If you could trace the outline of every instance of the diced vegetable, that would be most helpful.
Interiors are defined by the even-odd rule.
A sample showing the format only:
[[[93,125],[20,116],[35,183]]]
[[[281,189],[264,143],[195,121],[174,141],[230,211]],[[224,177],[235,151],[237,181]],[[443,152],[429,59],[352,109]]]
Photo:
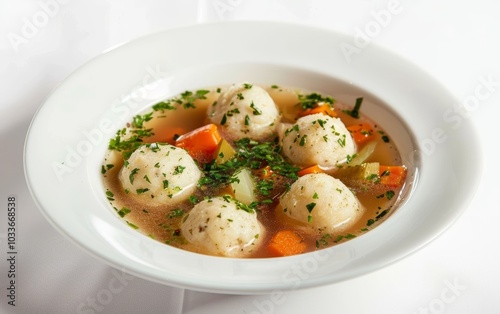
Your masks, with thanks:
[[[175,141],[175,146],[185,149],[190,155],[194,159],[201,163],[207,163],[213,160],[221,138],[215,124],[209,124],[182,135]]]
[[[217,165],[218,164],[222,164],[231,159],[236,155],[236,151],[235,150],[227,140],[223,139],[220,142],[215,156]]]
[[[271,240],[268,246],[268,252],[273,256],[278,257],[285,256],[289,256],[303,253],[306,249],[306,245],[303,240],[299,235],[294,232],[290,230],[281,230],[276,233]]]
[[[323,173],[324,171],[318,166],[320,165],[314,165],[302,169],[297,172],[299,173],[297,173],[299,177],[309,174]]]
[[[356,154],[354,154],[348,162],[348,165],[352,167],[353,166],[361,165],[363,163],[368,159],[375,150],[377,142],[371,142],[367,144]]]
[[[406,178],[406,168],[402,166],[380,166],[379,171],[380,183],[392,187],[397,187],[401,186],[404,182]]]
[[[363,144],[369,141],[374,139],[374,132],[373,128],[370,124],[366,123],[361,123],[353,125],[347,127],[347,128],[350,132],[354,140],[358,145]]]
[[[249,170],[245,168],[243,168],[234,175],[236,180],[231,183],[231,187],[234,192],[234,198],[239,201],[247,205],[258,200],[255,195],[255,183]]]
[[[327,104],[321,104],[313,108],[308,108],[302,111],[300,115],[301,116],[311,115],[312,114],[321,113],[332,117],[336,117],[338,115],[337,114],[334,110],[331,105]]]

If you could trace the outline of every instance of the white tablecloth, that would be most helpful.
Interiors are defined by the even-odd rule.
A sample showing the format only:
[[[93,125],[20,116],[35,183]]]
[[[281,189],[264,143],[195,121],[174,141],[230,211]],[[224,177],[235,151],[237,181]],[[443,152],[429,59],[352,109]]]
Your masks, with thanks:
[[[500,191],[498,159],[498,126],[500,91],[500,2],[492,0],[465,1],[395,0],[354,0],[350,1],[324,0],[207,0],[203,1],[127,0],[120,1],[34,0],[11,1],[1,0],[0,5],[0,144],[0,199],[0,313],[323,313],[500,313],[500,246],[497,232],[500,215],[497,197]],[[481,98],[476,106],[470,107],[464,119],[470,119],[477,127],[483,143],[484,177],[475,198],[459,221],[428,246],[409,257],[379,271],[341,283],[307,290],[290,292],[275,298],[268,296],[229,296],[197,292],[165,286],[134,277],[116,270],[88,255],[64,238],[44,219],[31,198],[24,178],[22,158],[25,135],[33,115],[50,91],[74,70],[106,49],[145,34],[179,26],[212,21],[241,19],[275,20],[314,25],[353,35],[363,32],[369,43],[376,43],[400,54],[434,76],[461,100],[474,96],[485,81],[490,81],[487,96]],[[15,306],[10,304],[9,274],[13,256],[7,252],[8,196],[16,196],[17,230],[15,265]]]

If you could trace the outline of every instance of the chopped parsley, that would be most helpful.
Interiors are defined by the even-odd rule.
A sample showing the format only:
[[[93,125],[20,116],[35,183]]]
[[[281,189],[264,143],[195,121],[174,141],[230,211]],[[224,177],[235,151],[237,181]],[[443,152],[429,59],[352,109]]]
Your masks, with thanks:
[[[307,140],[307,135],[303,135],[300,139],[299,145],[302,146],[304,146],[306,144]]]
[[[128,226],[129,226],[134,229],[139,229],[139,227],[134,224],[127,221]]]
[[[388,190],[387,192],[386,190],[385,196],[386,196],[388,200],[390,200],[395,196],[395,192],[392,190]]]
[[[252,101],[250,105],[250,108],[254,109],[253,110],[253,114],[256,115],[262,115],[262,111],[256,107],[253,101]]]
[[[177,175],[183,173],[186,168],[187,167],[179,165],[177,166],[176,166],[174,170],[173,175]]]
[[[129,180],[132,185],[134,181],[134,177],[140,169],[139,168],[134,168],[131,172],[130,171]]]
[[[302,109],[309,109],[314,108],[321,102],[329,104],[334,104],[335,100],[331,97],[327,96],[327,97],[322,96],[321,94],[315,93],[305,95],[301,94],[298,95],[300,105],[301,105]]]
[[[132,211],[128,208],[124,207],[122,209],[117,212],[119,216],[123,218],[125,216]]]
[[[107,190],[106,193],[107,199],[110,201],[114,201],[114,195],[111,191]]]
[[[222,118],[220,123],[221,125],[225,125],[227,121],[227,116],[225,113]]]
[[[360,116],[360,108],[362,104],[363,100],[362,96],[361,98],[357,98],[356,101],[354,108],[351,110],[343,110],[343,112],[349,115],[354,118],[359,118]]]
[[[312,222],[312,218],[313,218],[311,214],[312,211],[316,205],[316,203],[314,202],[312,202],[306,205],[306,209],[307,209],[309,213],[308,218],[308,222]]]
[[[173,209],[175,210],[171,210],[167,215],[167,219],[168,218],[180,217],[184,215],[185,211],[181,209]]]
[[[152,118],[153,112],[150,112],[150,113],[142,115],[137,115],[133,117],[132,124],[131,124],[133,128],[137,128],[138,129],[143,128],[144,123],[151,120]]]

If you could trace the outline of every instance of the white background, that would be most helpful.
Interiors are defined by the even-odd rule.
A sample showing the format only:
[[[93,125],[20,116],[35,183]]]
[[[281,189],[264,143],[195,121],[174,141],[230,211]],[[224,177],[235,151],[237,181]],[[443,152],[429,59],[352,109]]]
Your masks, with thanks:
[[[204,1],[138,0],[113,1],[43,0],[4,1],[0,2],[0,132],[0,313],[308,313],[500,313],[500,238],[497,233],[500,216],[498,197],[500,190],[497,150],[498,141],[500,86],[500,2],[493,0],[462,1],[442,0],[353,0],[349,1],[325,0],[208,0]],[[275,20],[314,25],[349,34],[369,33],[369,43],[385,46],[411,61],[435,77],[461,101],[474,96],[483,79],[493,81],[490,94],[473,107],[468,106],[467,118],[477,126],[483,146],[484,173],[482,183],[474,199],[459,221],[432,243],[408,258],[379,271],[338,284],[273,296],[227,296],[190,291],[161,285],[124,274],[87,255],[54,230],[42,216],[31,199],[24,177],[22,161],[23,146],[27,129],[35,112],[52,89],[75,69],[110,47],[152,32],[185,25],[215,21],[241,19]],[[7,195],[17,196],[18,250],[16,265],[16,307],[8,305],[8,269],[6,241]],[[395,7],[399,9],[383,21],[377,19],[381,13]],[[299,43],[314,48],[314,39],[309,43]]]

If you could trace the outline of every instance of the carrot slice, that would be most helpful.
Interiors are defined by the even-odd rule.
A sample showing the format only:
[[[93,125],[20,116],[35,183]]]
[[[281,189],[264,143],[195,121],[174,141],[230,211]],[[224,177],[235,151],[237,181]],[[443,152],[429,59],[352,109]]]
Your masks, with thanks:
[[[324,105],[319,105],[313,108],[309,108],[302,111],[300,115],[300,116],[304,116],[313,114],[320,113],[333,117],[336,117],[337,115],[333,108],[330,105],[326,104],[322,104]]]
[[[201,163],[207,163],[213,160],[216,151],[217,151],[219,142],[222,140],[215,124],[209,124],[182,135],[175,141],[175,146],[185,149],[190,155],[194,159]]]
[[[309,174],[323,173],[324,171],[318,166],[320,165],[312,165],[314,166],[307,167],[302,169],[297,172],[299,173],[297,173],[299,177]]]
[[[299,235],[294,232],[290,230],[279,230],[273,237],[267,247],[270,255],[277,257],[294,255],[303,253],[306,249],[306,245],[303,240]]]
[[[347,127],[347,128],[350,132],[354,140],[357,144],[362,144],[373,139],[374,135],[374,131],[372,126],[366,123],[360,123],[358,124],[352,125]]]
[[[404,182],[406,178],[406,168],[403,166],[385,166],[381,165],[379,168],[380,183],[389,186],[393,187],[397,187],[401,186]]]

